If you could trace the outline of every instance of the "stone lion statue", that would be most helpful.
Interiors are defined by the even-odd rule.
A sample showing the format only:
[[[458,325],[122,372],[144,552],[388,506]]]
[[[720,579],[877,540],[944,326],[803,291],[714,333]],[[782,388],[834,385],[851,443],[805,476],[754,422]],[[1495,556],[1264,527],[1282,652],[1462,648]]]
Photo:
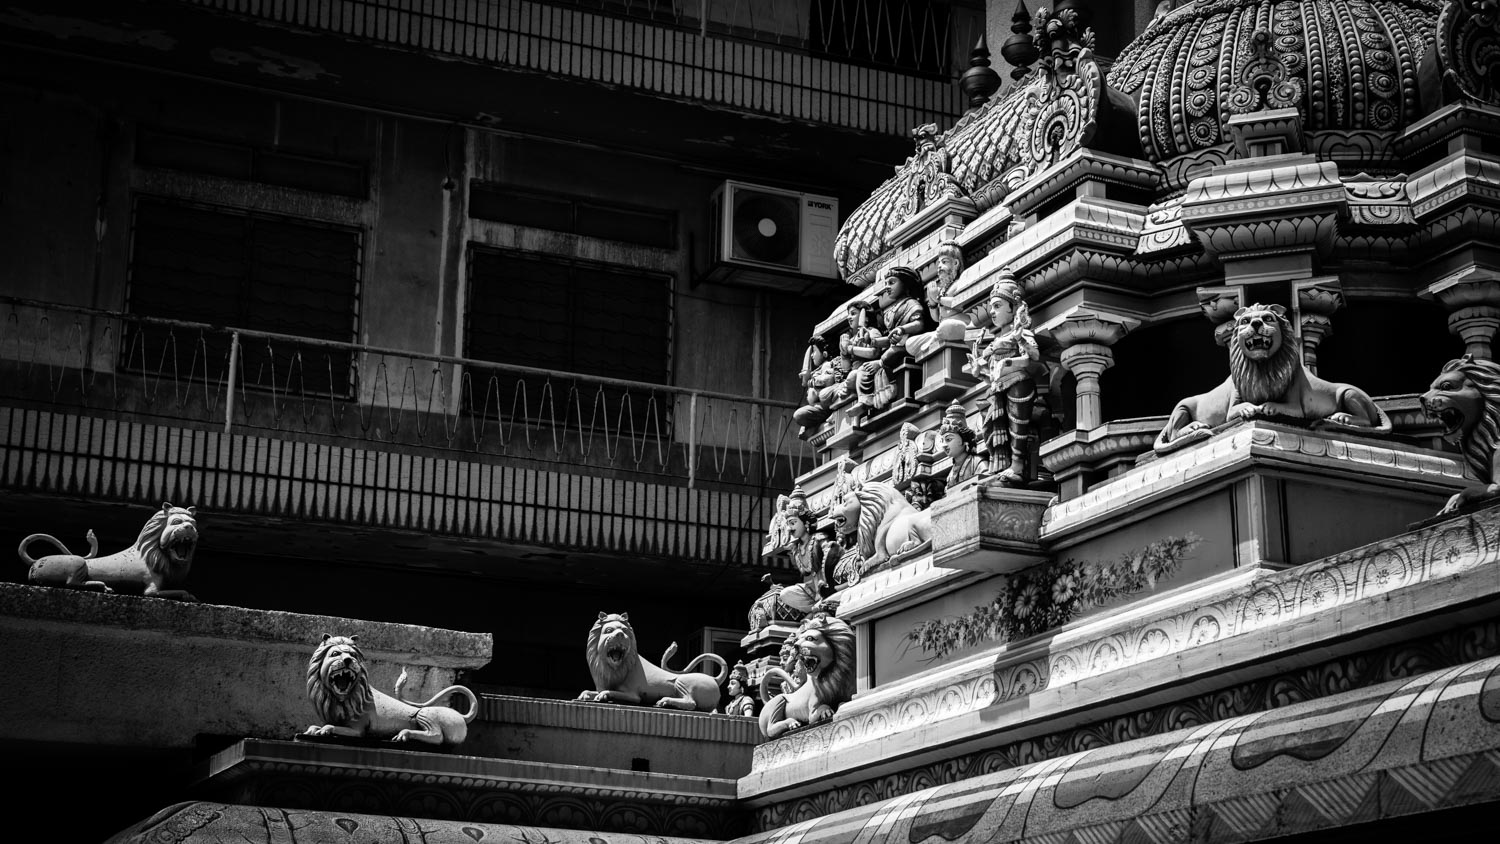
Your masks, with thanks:
[[[1392,430],[1392,422],[1365,391],[1351,385],[1326,381],[1311,373],[1304,364],[1295,333],[1281,306],[1256,304],[1238,309],[1228,346],[1231,372],[1228,379],[1212,391],[1183,399],[1174,408],[1154,447],[1157,453],[1167,453],[1211,436],[1212,429],[1225,423],[1254,418],[1304,420],[1318,426],[1368,434],[1386,434]]]
[[[1439,515],[1451,513],[1468,504],[1500,494],[1500,468],[1497,464],[1496,446],[1500,438],[1500,364],[1466,355],[1446,364],[1420,399],[1424,411],[1443,425],[1442,438],[1459,445],[1468,466],[1479,483],[1454,494],[1440,511]]]
[[[323,724],[309,726],[304,735],[386,739],[396,742],[410,741],[454,746],[463,742],[467,735],[467,726],[478,715],[477,696],[465,686],[448,686],[424,703],[413,703],[400,697],[408,674],[404,668],[395,685],[393,697],[370,687],[365,657],[354,637],[325,635],[309,661],[307,673],[308,695]],[[462,714],[447,706],[433,705],[455,691],[468,697],[468,711]]]
[[[770,668],[761,679],[761,697],[766,697],[768,681],[779,680],[787,691],[768,699],[758,719],[764,736],[774,738],[801,727],[831,720],[837,709],[854,696],[856,690],[855,669],[855,634],[847,623],[833,616],[820,615],[811,617],[794,636],[796,657],[807,680],[796,686],[792,675],[781,668]]]
[[[915,508],[898,489],[886,482],[867,482],[847,493],[834,506],[832,515],[835,528],[841,535],[857,534],[857,544],[863,570],[885,562],[897,555],[917,550],[931,541],[932,525],[930,513]]]
[[[652,663],[639,655],[636,637],[626,613],[610,614],[601,612],[588,635],[586,652],[589,669],[597,688],[580,693],[579,701],[637,704],[683,710],[712,711],[718,706],[721,695],[720,685],[728,675],[728,666],[724,658],[712,653],[702,654],[692,659],[681,674]],[[691,670],[701,662],[717,663],[716,676]],[[674,642],[667,650],[663,663],[676,651]]]
[[[32,584],[90,589],[107,593],[121,591],[140,593],[146,596],[191,601],[197,600],[190,592],[176,587],[188,575],[199,537],[194,507],[177,507],[165,502],[145,523],[133,546],[108,556],[96,557],[99,542],[91,529],[85,535],[91,549],[86,556],[73,555],[61,542],[50,535],[38,533],[25,538],[17,549],[21,559],[30,566],[28,578]],[[26,550],[35,540],[48,542],[63,553],[32,559]]]

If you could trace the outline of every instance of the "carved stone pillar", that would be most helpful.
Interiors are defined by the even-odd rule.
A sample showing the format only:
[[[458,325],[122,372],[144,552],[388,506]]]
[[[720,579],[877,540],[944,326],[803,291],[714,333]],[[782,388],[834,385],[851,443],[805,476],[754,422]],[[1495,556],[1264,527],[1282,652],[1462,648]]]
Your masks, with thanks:
[[[1466,352],[1476,358],[1493,359],[1492,340],[1496,331],[1500,326],[1500,279],[1491,271],[1475,268],[1457,277],[1450,277],[1429,286],[1425,292],[1436,297],[1449,311],[1448,324],[1451,332],[1461,338],[1466,346]]]
[[[1313,373],[1317,373],[1317,349],[1323,339],[1332,333],[1331,315],[1344,305],[1344,301],[1340,281],[1335,277],[1325,277],[1299,282],[1294,285],[1298,311],[1298,327],[1302,341],[1304,362]]]
[[[1091,430],[1103,424],[1100,377],[1114,362],[1111,346],[1139,324],[1138,319],[1090,308],[1078,307],[1045,322],[1040,331],[1048,333],[1063,347],[1060,362],[1076,378],[1075,401],[1075,429]]]

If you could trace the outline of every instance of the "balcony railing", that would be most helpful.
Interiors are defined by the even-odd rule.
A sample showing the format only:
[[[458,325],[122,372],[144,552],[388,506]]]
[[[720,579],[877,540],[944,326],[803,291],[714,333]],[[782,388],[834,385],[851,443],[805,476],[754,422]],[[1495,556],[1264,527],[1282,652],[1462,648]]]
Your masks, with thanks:
[[[814,455],[796,436],[790,403],[276,334],[0,297],[0,487],[117,500],[190,502],[216,510],[420,531],[538,546],[740,565],[757,563],[771,500],[813,465]]]
[[[962,98],[954,82],[983,26],[983,4],[961,0],[182,0],[190,4],[270,22],[396,46],[714,102],[738,108],[868,130],[905,134],[912,126],[935,121],[948,122],[963,111]]]
[[[703,482],[789,489],[793,478],[812,467],[815,455],[796,437],[792,403],[508,365],[503,363],[410,352],[0,297],[0,397],[61,409],[128,413],[256,433],[305,435],[342,441],[505,456],[672,479],[690,486]]]

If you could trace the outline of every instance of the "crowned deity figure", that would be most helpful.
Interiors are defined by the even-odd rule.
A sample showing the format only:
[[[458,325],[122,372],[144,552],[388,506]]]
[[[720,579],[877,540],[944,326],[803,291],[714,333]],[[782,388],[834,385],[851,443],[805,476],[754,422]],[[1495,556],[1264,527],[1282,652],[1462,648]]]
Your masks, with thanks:
[[[850,345],[856,368],[850,375],[848,389],[858,396],[858,404],[869,410],[884,409],[894,397],[896,388],[890,379],[890,373],[911,357],[906,341],[928,330],[926,311],[918,297],[921,277],[909,267],[892,266],[884,269],[879,279],[874,307],[878,314],[878,322],[864,334],[864,342]],[[867,313],[865,324],[869,329],[871,322]]]
[[[1032,413],[1037,391],[1034,366],[1040,359],[1040,351],[1031,326],[1030,314],[1020,287],[1010,270],[1006,268],[992,287],[989,299],[990,326],[974,341],[968,366],[969,372],[986,383],[987,406],[984,411],[983,437],[988,449],[989,463],[986,473],[1005,486],[1024,486],[1036,481],[1036,467],[1031,459],[1033,431]]]
[[[777,518],[785,537],[785,546],[802,578],[801,582],[784,587],[780,595],[781,602],[791,609],[804,614],[811,611],[826,597],[832,594],[831,573],[840,556],[839,546],[829,538],[816,530],[814,517],[808,505],[805,492],[798,486],[787,496],[779,497]]]
[[[723,709],[724,714],[753,717],[756,713],[756,699],[751,695],[748,670],[743,661],[739,661],[731,669],[727,683],[728,700]]]
[[[944,343],[964,340],[969,324],[966,314],[958,306],[957,299],[949,294],[963,269],[963,248],[952,239],[941,242],[937,248],[936,275],[925,287],[924,303],[931,320],[938,326],[934,330],[909,338],[906,344],[907,351],[917,358],[922,358]]]
[[[939,429],[943,451],[951,460],[951,465],[947,478],[947,489],[953,489],[978,475],[980,460],[975,452],[977,433],[967,425],[966,414],[961,404],[955,401],[947,408]]]
[[[793,419],[800,425],[798,436],[805,439],[809,430],[822,424],[832,414],[832,405],[840,396],[840,389],[852,368],[850,358],[843,354],[830,356],[827,340],[818,334],[809,338],[800,374],[801,382],[806,389],[805,404],[793,412]]]

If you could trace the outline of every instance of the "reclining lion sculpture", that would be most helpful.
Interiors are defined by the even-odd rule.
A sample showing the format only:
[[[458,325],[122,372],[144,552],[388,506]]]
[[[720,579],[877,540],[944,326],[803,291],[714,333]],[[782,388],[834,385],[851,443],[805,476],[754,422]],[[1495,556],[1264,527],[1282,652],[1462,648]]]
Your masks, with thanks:
[[[119,552],[97,558],[98,542],[92,529],[86,535],[90,548],[88,555],[74,555],[58,540],[47,534],[33,534],[22,540],[18,549],[21,559],[30,566],[28,578],[32,584],[89,589],[109,593],[120,591],[140,593],[146,596],[191,601],[198,600],[189,591],[174,587],[182,582],[189,572],[199,538],[194,507],[177,507],[166,503],[146,521],[133,546]],[[28,546],[37,541],[47,541],[63,553],[32,559],[27,552]]]
[[[636,704],[684,710],[711,712],[718,706],[721,695],[720,685],[728,675],[728,665],[722,657],[712,653],[701,654],[693,659],[682,673],[676,673],[654,664],[639,655],[635,634],[626,613],[610,614],[601,612],[589,633],[586,652],[590,672],[597,689],[581,692],[578,701]],[[714,676],[691,670],[701,662],[717,663],[718,669]],[[667,651],[663,663],[675,652],[675,642]]]
[[[1445,440],[1459,445],[1468,467],[1479,483],[1464,489],[1451,497],[1437,515],[1449,514],[1466,505],[1500,495],[1500,456],[1496,447],[1500,440],[1500,364],[1466,355],[1446,364],[1420,399],[1424,412],[1442,425],[1442,435]]]
[[[888,483],[871,481],[862,484],[846,493],[832,508],[834,527],[840,535],[855,534],[861,561],[861,572],[886,562],[899,555],[922,550],[930,545],[932,533],[931,513],[916,509],[897,488]]]
[[[799,664],[791,673],[782,668],[770,668],[761,679],[761,697],[766,697],[769,680],[781,680],[784,691],[768,700],[758,718],[762,732],[769,738],[776,738],[790,731],[831,720],[839,707],[854,696],[856,689],[854,634],[847,622],[832,616],[812,616],[793,636],[794,658]],[[804,672],[807,680],[794,687],[797,668]]]
[[[400,698],[408,674],[404,669],[397,680],[392,697],[370,687],[365,656],[353,637],[325,635],[308,663],[307,688],[309,697],[324,724],[309,726],[303,735],[387,739],[394,742],[409,741],[452,746],[462,743],[467,736],[467,726],[478,714],[476,694],[464,686],[448,686],[424,703],[414,703]],[[437,701],[455,692],[468,697],[468,711],[462,715],[450,707],[435,705]]]
[[[1174,408],[1153,449],[1160,455],[1210,437],[1212,429],[1229,422],[1255,418],[1304,420],[1315,425],[1366,434],[1388,434],[1392,429],[1391,420],[1364,391],[1351,385],[1326,381],[1311,373],[1304,364],[1295,333],[1281,306],[1256,304],[1238,309],[1229,345],[1230,377],[1211,391],[1183,399]]]

